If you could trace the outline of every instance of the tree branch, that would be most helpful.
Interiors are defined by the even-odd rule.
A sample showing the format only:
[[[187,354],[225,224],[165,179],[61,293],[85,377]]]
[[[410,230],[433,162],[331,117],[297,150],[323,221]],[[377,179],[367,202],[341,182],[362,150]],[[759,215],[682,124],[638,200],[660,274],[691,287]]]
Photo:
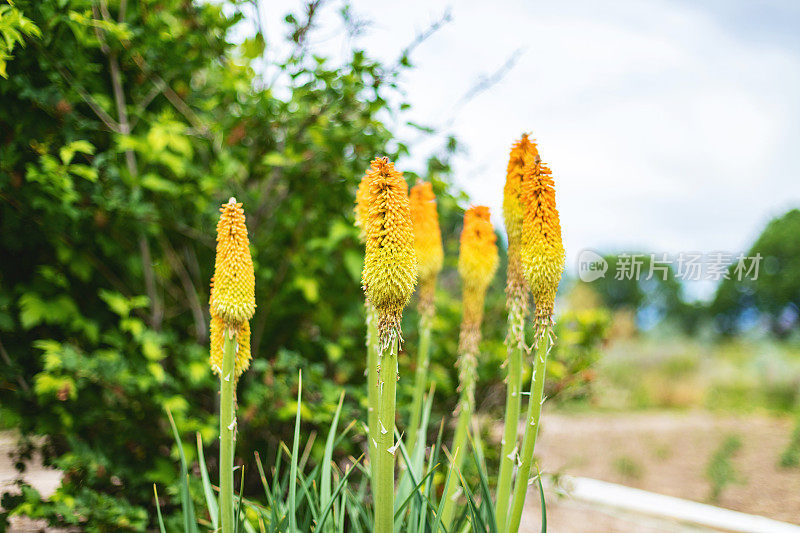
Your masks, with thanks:
[[[166,238],[161,236],[159,241],[169,263],[180,279],[181,283],[194,319],[196,332],[195,337],[201,343],[205,341],[207,337],[207,330],[205,320],[205,316],[195,287],[185,266]]]
[[[12,368],[13,364],[1,341],[0,343],[0,355],[8,366]],[[22,389],[26,392],[30,392],[30,388],[28,384],[22,375],[18,373],[17,377],[17,381]]]
[[[154,329],[159,330],[163,319],[163,307],[156,289],[155,273],[152,264],[152,257],[149,242],[144,232],[140,232],[139,239],[139,245],[146,290],[150,303],[151,308],[150,323]],[[121,79],[121,72],[116,54],[111,50],[99,28],[95,27],[96,34],[101,45],[101,49],[108,58],[113,92],[118,114],[118,120],[120,127],[120,133],[126,135],[130,134],[131,130],[127,114],[125,97]],[[126,165],[132,178],[136,179],[138,175],[138,167],[133,149],[126,149],[125,153]],[[107,21],[111,18],[107,8],[105,0],[100,0],[100,9],[103,19]],[[101,18],[96,4],[92,4],[93,14],[96,19]]]

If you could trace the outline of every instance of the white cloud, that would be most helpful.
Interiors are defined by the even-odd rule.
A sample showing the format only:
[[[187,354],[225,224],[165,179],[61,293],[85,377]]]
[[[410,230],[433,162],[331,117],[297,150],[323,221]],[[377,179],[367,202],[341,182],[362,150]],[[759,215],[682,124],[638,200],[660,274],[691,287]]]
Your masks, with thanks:
[[[501,197],[509,144],[524,131],[532,131],[555,174],[564,235],[570,261],[584,248],[646,249],[656,251],[739,249],[747,247],[769,218],[800,202],[800,166],[795,155],[800,136],[797,118],[800,113],[800,50],[776,42],[745,40],[709,11],[673,2],[630,1],[610,3],[584,2],[459,2],[452,5],[454,20],[422,46],[413,57],[417,68],[407,74],[404,85],[419,123],[443,122],[453,105],[479,75],[492,72],[519,46],[526,50],[517,65],[501,83],[463,108],[451,129],[470,150],[456,160],[457,180],[477,202],[491,206],[496,224],[501,225]],[[413,35],[445,10],[447,2],[417,0],[399,3],[354,2],[354,9],[376,23],[360,43],[371,54],[390,61]],[[273,31],[279,27],[271,18]]]

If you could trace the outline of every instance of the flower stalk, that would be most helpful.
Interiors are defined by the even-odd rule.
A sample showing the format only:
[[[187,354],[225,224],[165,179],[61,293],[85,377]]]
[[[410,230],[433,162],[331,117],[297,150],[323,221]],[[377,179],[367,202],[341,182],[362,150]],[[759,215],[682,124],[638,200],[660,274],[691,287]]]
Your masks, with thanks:
[[[554,342],[554,329],[553,311],[556,295],[564,266],[564,253],[559,216],[555,202],[555,189],[551,170],[542,163],[538,153],[525,154],[520,198],[524,213],[520,241],[520,259],[525,280],[530,288],[535,306],[533,322],[535,353],[527,417],[520,460],[508,522],[508,532],[514,533],[518,532],[528,485],[542,407],[547,355]]]
[[[232,198],[220,208],[221,215],[217,227],[217,242],[214,275],[211,282],[210,301],[210,363],[212,370],[220,376],[220,485],[219,506],[221,533],[234,533],[233,477],[233,461],[237,425],[235,408],[236,385],[239,378],[249,365],[251,356],[249,320],[255,312],[254,271],[249,248],[249,241],[242,204]]]
[[[530,478],[534,449],[538,433],[541,411],[543,403],[543,391],[546,368],[546,360],[552,341],[551,336],[542,336],[537,343],[534,365],[531,382],[530,397],[521,452],[520,453],[520,463],[514,488],[514,494],[508,521],[508,531],[514,533],[518,532],[528,487],[531,482]]]
[[[406,449],[413,450],[418,439],[425,439],[425,428],[420,425],[423,400],[428,376],[428,371],[430,363],[430,344],[432,331],[432,317],[421,315],[419,323],[419,342],[415,373],[414,390],[413,390],[411,410],[408,427],[409,431],[408,441],[406,445]]]
[[[394,527],[394,478],[395,456],[398,447],[395,443],[394,427],[396,407],[397,365],[397,359],[399,339],[395,338],[389,348],[382,354],[380,374],[386,377],[380,378],[379,395],[379,413],[377,443],[377,466],[375,512],[375,531],[381,533],[392,532]]]
[[[220,381],[220,500],[219,504],[220,514],[220,521],[223,533],[234,530],[233,479],[233,463],[236,425],[235,416],[235,381],[233,377],[237,346],[236,334],[233,329],[226,329],[223,334],[224,338],[222,364],[222,377]]]
[[[506,337],[507,354],[506,399],[503,436],[501,442],[500,466],[496,491],[495,513],[499,531],[505,531],[509,507],[512,483],[512,476],[519,452],[517,434],[521,405],[522,371],[523,356],[525,352],[525,321],[528,315],[529,289],[523,274],[520,254],[523,219],[523,207],[521,197],[525,159],[539,154],[535,142],[530,141],[527,134],[523,134],[520,140],[513,144],[510,154],[504,191],[503,213],[508,237],[508,258],[506,288],[506,306],[508,313],[508,327]]]
[[[401,322],[403,310],[410,298],[417,280],[417,265],[407,185],[401,174],[387,158],[383,157],[372,161],[357,195],[356,216],[365,244],[365,256],[362,282],[367,302],[374,308],[377,316],[377,361],[369,360],[368,378],[374,371],[377,377],[378,424],[372,431],[375,436],[368,445],[375,447],[377,455],[373,491],[375,514],[375,533],[392,533],[394,525],[394,460],[397,447],[394,443],[397,373],[397,355],[402,341]]]
[[[370,462],[370,473],[373,491],[377,474],[377,441],[378,437],[379,399],[378,359],[379,359],[378,343],[377,314],[371,306],[367,303],[366,308],[367,340],[367,373],[368,405],[368,455]]]
[[[435,196],[431,183],[421,181],[412,188],[409,195],[411,215],[414,233],[414,246],[418,264],[419,292],[418,308],[419,314],[419,341],[410,418],[408,427],[409,435],[406,447],[412,451],[418,438],[423,438],[425,428],[420,426],[423,399],[427,384],[431,335],[435,310],[434,301],[437,278],[443,266],[444,255]]]
[[[451,452],[453,457],[451,467],[456,472],[460,470],[466,451],[469,424],[474,408],[474,391],[485,296],[486,291],[497,269],[498,261],[496,238],[490,219],[489,209],[484,206],[477,206],[469,209],[465,214],[461,237],[458,269],[462,282],[462,305],[463,313],[460,333],[457,364],[459,371],[459,400],[455,413],[457,421]],[[458,495],[458,480],[460,476],[451,475],[444,489],[443,498],[442,522],[448,527],[452,526]]]

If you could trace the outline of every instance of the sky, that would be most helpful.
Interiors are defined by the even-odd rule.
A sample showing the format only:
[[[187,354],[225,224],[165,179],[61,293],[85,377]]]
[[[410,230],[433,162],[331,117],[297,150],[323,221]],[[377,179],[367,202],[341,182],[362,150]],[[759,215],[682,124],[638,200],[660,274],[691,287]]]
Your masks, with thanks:
[[[770,219],[800,204],[800,156],[800,3],[729,0],[685,1],[446,2],[435,0],[394,2],[352,1],[353,12],[371,23],[356,43],[381,60],[392,61],[412,38],[449,9],[453,19],[414,51],[414,68],[403,75],[402,84],[413,109],[407,118],[425,124],[444,126],[454,113],[454,106],[481,76],[491,75],[519,49],[516,64],[499,82],[461,107],[443,133],[453,133],[466,149],[454,159],[456,183],[469,193],[474,203],[489,205],[496,227],[502,228],[502,191],[510,145],[525,131],[537,139],[542,157],[554,171],[568,267],[573,270],[580,250],[668,252],[746,251]],[[320,48],[331,53],[345,48],[336,12],[341,4],[331,3],[320,15]],[[294,1],[269,1],[260,5],[269,43],[286,32],[282,15],[301,4]],[[414,146],[417,157],[397,164],[418,171],[426,154],[441,144],[441,136]],[[401,127],[400,135],[414,133]]]

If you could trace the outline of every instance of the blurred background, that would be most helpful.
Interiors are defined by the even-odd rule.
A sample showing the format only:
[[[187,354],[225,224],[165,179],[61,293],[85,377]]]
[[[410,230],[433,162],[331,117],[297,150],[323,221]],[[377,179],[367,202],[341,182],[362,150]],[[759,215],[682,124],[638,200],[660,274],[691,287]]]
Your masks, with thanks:
[[[454,408],[457,377],[453,365],[460,314],[457,253],[462,211],[471,204],[488,204],[502,244],[502,190],[510,145],[529,131],[554,173],[568,262],[557,305],[558,343],[548,365],[547,399],[537,456],[555,488],[562,474],[591,477],[800,524],[800,184],[794,147],[799,143],[800,9],[794,2],[573,2],[550,5],[540,2],[301,2],[149,0],[16,0],[0,7],[0,397],[2,512],[65,527],[139,531],[152,524],[152,483],[167,486],[162,508],[175,518],[175,453],[164,407],[171,409],[192,451],[194,432],[215,443],[216,384],[207,366],[207,304],[218,205],[233,196],[244,203],[255,261],[258,310],[252,324],[254,362],[239,388],[240,426],[238,457],[271,456],[292,433],[298,368],[302,367],[308,403],[301,406],[310,457],[321,457],[323,432],[344,389],[347,419],[360,419],[364,404],[364,325],[360,275],[363,250],[352,222],[355,187],[372,157],[386,154],[410,182],[430,180],[437,194],[447,261],[438,289],[431,379],[437,381],[436,421]],[[505,273],[503,264],[488,295],[477,396],[484,439],[498,442],[504,398]],[[583,506],[548,490],[552,531],[669,531]],[[413,303],[405,317],[401,376],[413,374],[417,317]],[[400,380],[400,395],[410,395],[411,380]],[[339,453],[359,455],[362,441]],[[538,514],[532,513],[528,527],[538,532]]]

